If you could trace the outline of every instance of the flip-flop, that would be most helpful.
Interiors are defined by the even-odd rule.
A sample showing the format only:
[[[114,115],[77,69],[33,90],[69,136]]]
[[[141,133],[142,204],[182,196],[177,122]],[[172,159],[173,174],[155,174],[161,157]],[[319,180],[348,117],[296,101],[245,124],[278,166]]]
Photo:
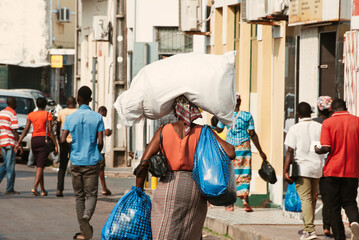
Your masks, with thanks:
[[[226,206],[225,211],[234,211],[234,206],[230,206],[232,207],[227,207]]]
[[[33,189],[30,191],[34,194],[32,195],[39,196],[41,195],[40,192],[37,191],[37,189]]]
[[[102,196],[103,195],[107,196],[112,194],[110,190],[107,189],[105,192],[102,192]]]
[[[47,191],[43,191],[41,194],[41,196],[48,196],[48,192]]]
[[[248,207],[245,207],[244,211],[249,212],[253,212],[253,209],[251,207],[247,206]]]
[[[76,233],[73,237],[74,240],[83,240],[86,238],[80,233]],[[78,238],[79,236],[83,236],[83,238]]]

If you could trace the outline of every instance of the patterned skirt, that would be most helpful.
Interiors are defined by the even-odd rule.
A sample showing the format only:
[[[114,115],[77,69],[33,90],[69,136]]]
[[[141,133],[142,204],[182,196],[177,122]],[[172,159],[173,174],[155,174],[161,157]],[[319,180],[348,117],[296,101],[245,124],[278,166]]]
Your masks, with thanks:
[[[248,196],[249,194],[249,190],[251,178],[251,153],[250,142],[246,141],[235,147],[236,157],[236,159],[232,160],[234,167],[235,174],[237,187],[237,196],[240,197]]]
[[[170,172],[159,181],[152,201],[151,224],[153,240],[177,239],[186,240],[199,240],[202,236],[202,231],[207,211],[207,202],[201,195],[192,177],[192,172],[184,171],[177,171],[173,172]]]

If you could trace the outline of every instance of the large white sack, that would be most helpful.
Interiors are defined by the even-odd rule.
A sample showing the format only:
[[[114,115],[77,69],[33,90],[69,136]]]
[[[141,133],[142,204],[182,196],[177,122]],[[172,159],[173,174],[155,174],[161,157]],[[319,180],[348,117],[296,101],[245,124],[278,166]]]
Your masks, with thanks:
[[[150,119],[158,119],[168,114],[173,111],[173,103],[175,98],[183,94],[193,103],[203,110],[213,114],[223,123],[232,127],[233,121],[233,113],[236,101],[235,96],[235,71],[234,67],[235,57],[235,52],[229,52],[223,55],[216,55],[196,53],[179,54],[150,64],[141,69],[132,82],[131,87],[118,97],[114,105],[118,112],[121,119],[126,126],[131,126],[145,116]]]

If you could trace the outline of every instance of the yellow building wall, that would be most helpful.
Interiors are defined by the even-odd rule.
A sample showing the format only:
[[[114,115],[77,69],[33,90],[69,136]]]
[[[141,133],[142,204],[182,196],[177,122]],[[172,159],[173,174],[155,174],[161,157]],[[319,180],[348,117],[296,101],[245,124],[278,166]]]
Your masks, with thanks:
[[[237,85],[237,92],[239,92],[242,100],[241,107],[242,110],[249,111],[250,95],[250,70],[251,48],[251,24],[245,23],[241,20],[240,27],[239,48],[239,52],[237,53],[237,57],[236,62],[238,66],[236,70],[238,69],[237,73],[238,77],[236,87]]]
[[[53,48],[75,48],[75,16],[77,15],[70,15],[70,22],[59,22],[58,19],[58,13],[52,13],[53,21],[52,20],[53,32],[53,36],[55,39],[53,42]],[[76,1],[72,0],[52,0],[52,4],[53,10],[58,10],[58,8],[65,7],[70,8],[70,12],[75,12],[75,7]]]
[[[239,42],[236,46],[238,50],[236,57],[236,89],[241,95],[242,102],[241,106],[241,110],[255,112],[257,116],[256,129],[262,149],[266,154],[268,159],[274,167],[278,178],[280,179],[283,173],[283,142],[284,100],[284,79],[285,57],[285,37],[272,39],[272,26],[261,25],[261,39],[258,38],[255,25],[249,24],[241,21],[239,27]],[[234,49],[234,41],[235,13],[233,7],[227,7],[227,18],[223,19],[223,8],[217,8],[215,12],[214,35],[214,44],[211,53],[216,54],[221,54]],[[251,194],[267,194],[267,183],[262,180],[257,174],[252,174],[252,187]],[[262,161],[258,153],[254,149],[252,160],[252,171],[257,172],[261,165]],[[227,21],[226,39],[226,43],[223,45],[223,21]],[[282,189],[282,181],[278,181],[276,187]],[[282,24],[285,30],[285,21]]]

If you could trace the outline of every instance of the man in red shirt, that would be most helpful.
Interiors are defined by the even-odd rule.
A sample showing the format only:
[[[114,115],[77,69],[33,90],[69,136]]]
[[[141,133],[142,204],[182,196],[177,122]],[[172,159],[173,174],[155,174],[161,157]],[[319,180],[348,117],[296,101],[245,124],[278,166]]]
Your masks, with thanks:
[[[0,169],[0,184],[6,174],[7,178],[7,183],[6,194],[20,194],[14,190],[15,174],[15,153],[14,148],[16,141],[20,138],[17,131],[18,127],[18,123],[17,116],[15,110],[17,106],[17,102],[16,98],[12,97],[7,97],[7,103],[8,107],[7,107],[0,112],[0,143],[2,155],[4,161]],[[23,148],[20,148],[21,153]]]
[[[349,220],[352,233],[352,240],[359,240],[359,214],[356,200],[359,174],[359,117],[349,114],[346,107],[345,100],[337,99],[332,102],[332,108],[334,115],[323,122],[320,141],[322,146],[321,148],[315,146],[316,153],[320,154],[329,153],[327,160],[324,167],[324,177],[326,177],[326,188],[330,221],[334,236],[336,240],[346,240],[344,226],[341,217],[341,208],[343,207]]]

